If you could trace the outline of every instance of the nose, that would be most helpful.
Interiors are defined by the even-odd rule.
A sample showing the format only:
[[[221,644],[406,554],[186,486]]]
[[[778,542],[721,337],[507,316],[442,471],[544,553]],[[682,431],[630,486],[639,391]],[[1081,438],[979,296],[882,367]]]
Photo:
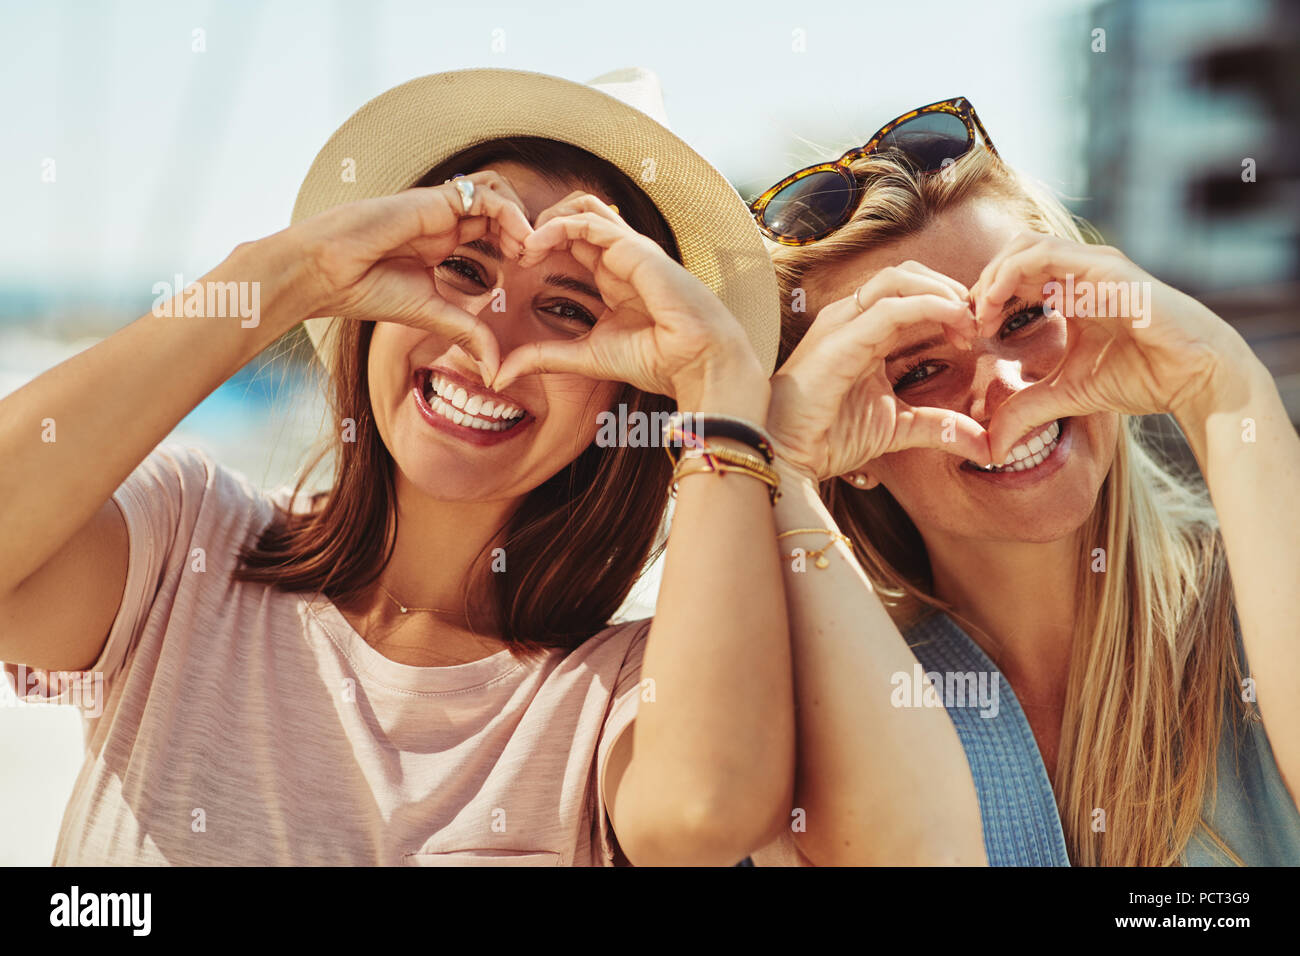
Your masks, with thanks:
[[[991,351],[977,352],[970,390],[971,400],[966,414],[982,425],[987,426],[996,411],[1009,396],[1029,385],[1032,380],[1024,369],[1021,360],[1003,356]]]
[[[495,285],[489,294],[485,294],[477,309],[471,308],[467,309],[489,328],[498,341],[502,357],[517,347],[531,343],[539,337],[536,323],[531,320],[532,296],[525,283],[512,281],[511,268],[506,266],[497,273]]]

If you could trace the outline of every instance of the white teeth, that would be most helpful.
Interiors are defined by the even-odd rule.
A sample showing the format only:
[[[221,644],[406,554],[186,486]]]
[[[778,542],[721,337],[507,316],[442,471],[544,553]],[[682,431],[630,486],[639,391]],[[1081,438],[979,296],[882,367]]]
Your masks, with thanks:
[[[514,426],[524,413],[521,408],[502,402],[498,403],[479,394],[470,394],[468,390],[440,376],[430,375],[427,397],[431,409],[458,425],[478,430],[503,431]]]
[[[1024,471],[1036,467],[1048,458],[1057,445],[1060,432],[1060,425],[1054,422],[1023,443],[1015,446],[1005,462],[999,467],[979,466],[982,470],[988,472],[1011,471]]]
[[[497,421],[491,421],[465,414],[435,395],[430,406],[434,412],[452,421],[456,424],[478,430],[503,431],[513,427],[512,423]]]

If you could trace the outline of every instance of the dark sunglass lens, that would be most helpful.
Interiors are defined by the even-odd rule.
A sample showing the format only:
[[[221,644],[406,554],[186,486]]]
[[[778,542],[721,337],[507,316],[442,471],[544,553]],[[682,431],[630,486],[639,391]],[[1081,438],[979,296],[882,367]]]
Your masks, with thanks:
[[[833,171],[820,171],[801,178],[780,191],[769,201],[763,211],[763,222],[772,232],[785,237],[800,239],[820,234],[833,229],[846,220],[852,198],[852,186],[847,177]]]
[[[939,170],[947,159],[955,160],[970,148],[970,134],[960,118],[950,113],[936,112],[923,114],[910,120],[891,131],[883,137],[880,145],[881,149],[897,148],[905,153],[925,172],[933,172]]]

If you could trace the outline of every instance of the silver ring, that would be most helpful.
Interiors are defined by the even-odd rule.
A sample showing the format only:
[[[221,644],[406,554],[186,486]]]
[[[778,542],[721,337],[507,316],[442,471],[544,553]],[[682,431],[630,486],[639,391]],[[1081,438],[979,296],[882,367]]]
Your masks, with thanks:
[[[859,286],[855,291],[853,297],[856,305],[860,311],[865,311],[865,307],[860,303],[859,294],[865,286]]]
[[[461,200],[462,211],[465,215],[469,213],[473,202],[475,191],[474,183],[470,180],[462,175],[458,175],[450,180],[459,192]]]

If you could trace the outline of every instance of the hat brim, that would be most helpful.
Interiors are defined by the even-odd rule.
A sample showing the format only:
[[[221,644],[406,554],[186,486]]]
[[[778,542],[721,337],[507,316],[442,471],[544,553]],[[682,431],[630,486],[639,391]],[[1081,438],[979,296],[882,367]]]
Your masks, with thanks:
[[[499,69],[476,69],[427,75],[397,86],[366,103],[331,136],[315,159],[299,191],[291,219],[295,223],[339,204],[398,192],[411,186],[444,159],[486,140],[519,136],[539,136],[578,146],[614,164],[645,192],[671,227],[685,267],[709,287],[742,326],[768,374],[774,370],[779,338],[779,293],[773,266],[745,203],[723,175],[672,132],[645,113],[595,88],[543,74]],[[307,319],[307,331],[318,351],[333,318]],[[348,182],[343,177],[345,163],[355,172]]]

